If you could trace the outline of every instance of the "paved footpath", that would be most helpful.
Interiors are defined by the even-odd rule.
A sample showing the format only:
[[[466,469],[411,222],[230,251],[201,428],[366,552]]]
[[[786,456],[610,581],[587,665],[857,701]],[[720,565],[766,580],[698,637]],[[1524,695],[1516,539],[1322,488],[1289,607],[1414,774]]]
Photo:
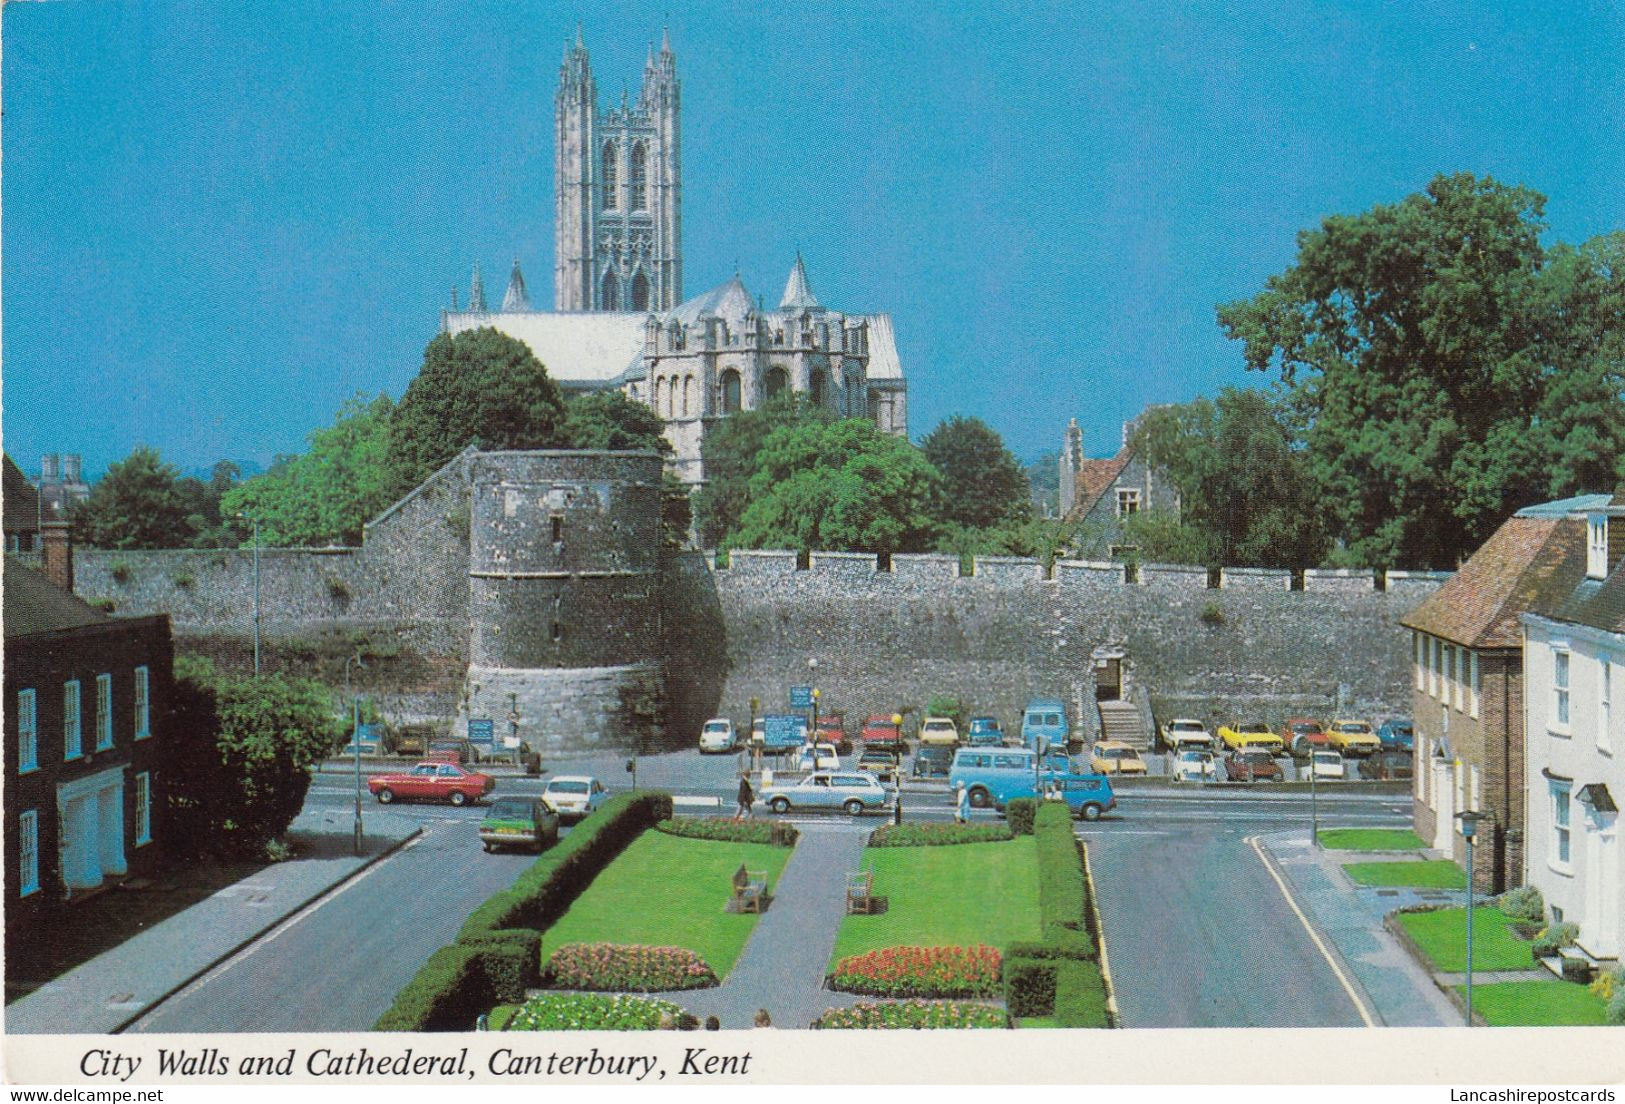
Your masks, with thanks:
[[[720,987],[652,995],[673,1001],[701,1019],[716,1014],[723,1029],[751,1028],[757,1009],[767,1009],[775,1028],[805,1028],[828,1008],[849,1006],[863,998],[823,989],[823,981],[845,911],[846,874],[858,870],[865,841],[875,824],[867,819],[857,824],[832,820],[827,823],[798,823],[800,838],[763,913],[736,964]]]
[[[387,813],[368,811],[362,857],[353,856],[351,833],[331,831],[331,814],[301,814],[289,831],[304,857],[270,865],[57,978],[4,1008],[4,1026],[7,1033],[116,1033],[156,1004],[365,867],[392,853],[420,830],[411,820]]]
[[[1462,1015],[1382,924],[1386,914],[1408,905],[1458,903],[1462,893],[1355,886],[1341,869],[1342,863],[1370,861],[1376,857],[1358,853],[1312,849],[1302,833],[1275,833],[1259,840],[1287,881],[1296,902],[1355,979],[1379,1027],[1461,1026]]]

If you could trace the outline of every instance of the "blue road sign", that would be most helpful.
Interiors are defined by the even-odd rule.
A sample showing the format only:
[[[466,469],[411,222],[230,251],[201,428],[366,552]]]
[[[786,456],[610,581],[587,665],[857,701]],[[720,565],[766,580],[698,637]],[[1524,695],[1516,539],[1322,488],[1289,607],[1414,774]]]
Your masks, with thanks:
[[[782,715],[768,715],[764,718],[765,726],[763,745],[765,749],[777,749],[797,747],[805,743],[807,718],[796,714],[784,714]]]
[[[494,745],[494,723],[492,719],[486,718],[470,718],[467,723],[467,738],[471,743],[488,747]]]
[[[809,709],[813,706],[812,686],[791,686],[790,691],[790,707],[794,709]]]

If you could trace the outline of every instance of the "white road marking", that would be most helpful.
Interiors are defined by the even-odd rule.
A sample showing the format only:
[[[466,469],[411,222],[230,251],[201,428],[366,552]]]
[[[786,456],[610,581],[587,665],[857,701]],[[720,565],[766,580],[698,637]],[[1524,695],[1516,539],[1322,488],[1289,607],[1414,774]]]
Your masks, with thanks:
[[[1259,844],[1257,836],[1249,836],[1247,840],[1280,890],[1288,904],[1335,975],[1367,1027],[1377,1026],[1374,1018],[1361,998],[1318,933],[1298,905],[1289,888]]]

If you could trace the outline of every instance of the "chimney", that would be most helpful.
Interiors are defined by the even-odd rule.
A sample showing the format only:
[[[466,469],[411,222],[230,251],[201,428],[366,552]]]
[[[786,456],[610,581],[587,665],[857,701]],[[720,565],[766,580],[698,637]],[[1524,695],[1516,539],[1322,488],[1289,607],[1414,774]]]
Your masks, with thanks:
[[[48,520],[41,523],[42,561],[42,571],[49,582],[71,594],[74,588],[73,556],[70,533],[71,523],[61,520]]]
[[[1615,492],[1608,508],[1607,527],[1607,568],[1609,572],[1618,567],[1625,558],[1625,484],[1622,484]]]

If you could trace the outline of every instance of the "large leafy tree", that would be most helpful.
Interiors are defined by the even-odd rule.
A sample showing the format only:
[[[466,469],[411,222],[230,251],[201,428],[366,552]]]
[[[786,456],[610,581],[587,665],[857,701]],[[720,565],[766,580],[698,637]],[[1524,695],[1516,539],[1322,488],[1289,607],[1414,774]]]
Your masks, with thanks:
[[[864,419],[784,425],[768,435],[757,454],[755,468],[749,479],[749,503],[730,542],[733,546],[858,551],[920,551],[929,546],[937,526],[931,512],[940,477],[917,449],[900,437],[886,434]]]
[[[1306,461],[1281,410],[1268,394],[1252,390],[1224,389],[1216,401],[1204,398],[1185,404],[1152,408],[1140,419],[1133,437],[1134,447],[1169,478],[1180,493],[1181,510],[1177,518],[1157,512],[1129,519],[1124,529],[1145,558],[1227,565],[1302,567],[1318,565],[1327,551],[1321,508],[1305,473]]]
[[[228,520],[240,514],[259,519],[261,542],[275,546],[320,546],[359,543],[364,523],[390,503],[392,486],[386,461],[393,404],[385,394],[369,400],[359,395],[343,404],[333,425],[312,432],[307,453],[288,458],[263,474],[231,488],[222,497],[220,511]]]
[[[1424,192],[1361,214],[1326,218],[1319,229],[1300,234],[1297,261],[1256,296],[1220,307],[1219,321],[1231,337],[1243,343],[1248,368],[1279,371],[1305,448],[1306,470],[1338,541],[1340,563],[1449,567],[1470,551],[1514,508],[1542,497],[1607,486],[1620,472],[1618,445],[1625,430],[1617,335],[1620,305],[1619,242],[1610,239],[1548,257],[1542,247],[1544,197],[1528,189],[1465,174],[1435,177]]]
[[[674,451],[663,435],[663,422],[650,406],[627,398],[620,390],[587,392],[573,397],[566,402],[563,432],[571,447],[582,449],[627,450],[651,450],[668,456]]]
[[[199,508],[198,496],[185,485],[177,468],[163,462],[155,449],[138,447],[124,460],[111,464],[103,477],[92,488],[89,497],[73,511],[74,536],[77,542],[103,548],[130,549],[176,548],[190,545],[197,533],[201,519],[194,516]]]
[[[706,435],[701,448],[707,483],[695,497],[694,510],[700,540],[705,547],[719,547],[727,543],[729,535],[737,530],[751,499],[751,478],[757,467],[757,457],[768,437],[779,428],[796,425],[828,423],[832,415],[798,395],[786,392],[756,409],[736,412],[723,419]]]
[[[525,343],[486,327],[454,335],[438,334],[426,348],[422,369],[407,389],[391,420],[387,456],[394,492],[410,490],[471,443],[485,449],[535,449],[567,447],[564,404],[557,386]]]
[[[920,442],[925,459],[941,474],[941,500],[936,513],[943,522],[975,529],[985,529],[1028,517],[1032,512],[1032,489],[1020,465],[995,431],[977,418],[954,415],[941,423]]]

